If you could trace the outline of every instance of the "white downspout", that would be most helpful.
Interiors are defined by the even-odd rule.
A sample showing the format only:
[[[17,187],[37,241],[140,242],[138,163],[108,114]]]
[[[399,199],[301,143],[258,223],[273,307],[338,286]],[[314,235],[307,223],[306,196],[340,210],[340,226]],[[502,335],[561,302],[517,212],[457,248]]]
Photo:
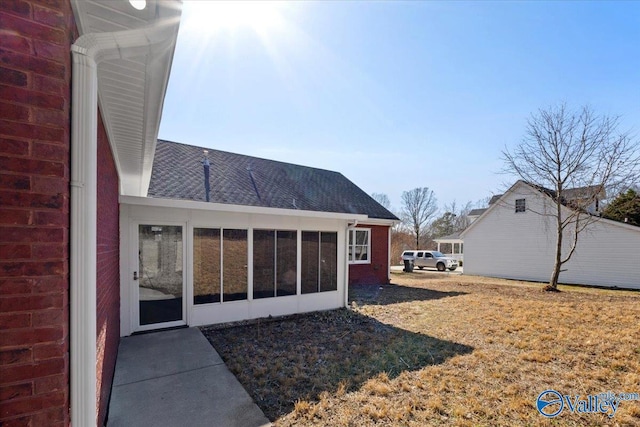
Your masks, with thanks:
[[[391,283],[391,267],[392,263],[391,256],[391,230],[392,226],[388,226],[388,241],[387,262],[387,279],[388,283]]]
[[[111,33],[87,34],[80,37],[71,47],[73,59],[72,80],[71,142],[70,243],[70,407],[71,422],[75,426],[86,426],[97,425],[97,392],[96,369],[97,358],[96,337],[97,210],[97,130],[98,98],[97,66],[103,60],[160,54],[172,45],[173,32],[166,29],[171,27],[165,24],[149,28]]]
[[[345,260],[345,288],[344,303],[344,307],[348,307],[349,303],[348,299],[349,281],[349,270],[350,266],[349,257],[349,244],[350,230],[354,228],[358,225],[358,220],[353,220],[353,223],[347,223],[345,240],[346,242],[345,249],[346,247]]]
[[[73,57],[72,98],[71,152],[70,233],[70,364],[71,418],[73,425],[82,426],[95,425],[97,416],[96,401],[96,365],[97,361],[96,336],[97,207],[97,64],[92,57],[77,54],[72,47]]]
[[[350,265],[349,260],[349,235],[351,227],[347,222],[345,240],[345,252],[344,261],[345,265],[344,280],[344,287],[345,291],[344,296],[344,307],[348,307],[348,301],[349,279],[349,269]]]

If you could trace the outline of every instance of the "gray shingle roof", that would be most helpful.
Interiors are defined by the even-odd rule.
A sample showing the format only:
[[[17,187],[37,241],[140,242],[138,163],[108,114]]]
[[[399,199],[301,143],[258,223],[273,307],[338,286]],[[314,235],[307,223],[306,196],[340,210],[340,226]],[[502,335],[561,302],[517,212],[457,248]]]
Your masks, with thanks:
[[[462,231],[458,231],[456,232],[442,237],[436,238],[435,237],[434,241],[445,240],[461,240],[461,239],[460,235]]]
[[[477,209],[471,209],[473,210],[469,211],[468,216],[479,216],[483,214],[487,209],[488,208],[479,208]]]
[[[490,206],[499,200],[503,195],[504,194],[495,194],[497,195],[493,195],[489,201],[488,204]]]
[[[158,140],[148,194],[149,197],[201,201],[205,201],[203,162],[204,157],[203,150],[208,150],[208,158],[210,162],[210,201],[217,203],[326,212],[362,214],[367,215],[371,218],[397,220],[394,215],[340,173],[331,171],[286,163],[162,140]]]

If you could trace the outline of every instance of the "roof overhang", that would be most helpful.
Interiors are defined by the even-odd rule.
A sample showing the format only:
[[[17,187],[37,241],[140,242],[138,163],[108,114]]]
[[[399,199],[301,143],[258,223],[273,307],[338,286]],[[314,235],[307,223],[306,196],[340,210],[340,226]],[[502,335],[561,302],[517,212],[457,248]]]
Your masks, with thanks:
[[[303,210],[275,208],[227,204],[185,200],[142,197],[128,196],[120,196],[120,203],[135,206],[146,206],[182,209],[202,210],[216,212],[224,212],[254,214],[270,215],[327,219],[364,222],[368,223],[369,219],[367,215]]]
[[[462,233],[456,233],[456,234],[440,237],[442,238],[438,238],[432,239],[437,243],[459,243],[463,241],[464,240],[460,237]]]
[[[182,4],[180,0],[147,0],[145,9],[137,10],[126,0],[71,0],[76,22],[81,38],[103,38],[111,34],[119,54],[99,59],[97,70],[99,107],[116,165],[120,181],[120,195],[146,196],[150,179],[162,110],[178,33]],[[127,48],[128,45],[140,44],[134,39],[146,37],[148,48]]]
[[[365,220],[359,221],[359,225],[372,225],[389,226],[391,227],[396,225],[400,223],[402,221],[398,220],[391,219],[371,218],[367,217],[367,219]]]

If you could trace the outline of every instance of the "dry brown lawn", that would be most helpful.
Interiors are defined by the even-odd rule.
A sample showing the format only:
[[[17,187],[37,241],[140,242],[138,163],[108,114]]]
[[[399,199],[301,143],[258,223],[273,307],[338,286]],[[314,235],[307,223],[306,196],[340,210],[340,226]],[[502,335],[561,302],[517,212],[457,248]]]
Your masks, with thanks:
[[[545,389],[555,389],[565,394],[586,396],[603,392],[640,392],[640,293],[561,286],[561,293],[544,293],[538,284],[474,277],[418,272],[392,274],[393,285],[351,288],[351,308],[347,309],[252,322],[233,326],[203,328],[205,333],[230,368],[275,426],[302,425],[358,426],[365,425],[421,426],[426,425],[483,426],[549,425],[588,426],[640,425],[640,401],[622,401],[613,419],[601,414],[575,414],[566,409],[556,418],[546,419],[537,412],[534,401]]]

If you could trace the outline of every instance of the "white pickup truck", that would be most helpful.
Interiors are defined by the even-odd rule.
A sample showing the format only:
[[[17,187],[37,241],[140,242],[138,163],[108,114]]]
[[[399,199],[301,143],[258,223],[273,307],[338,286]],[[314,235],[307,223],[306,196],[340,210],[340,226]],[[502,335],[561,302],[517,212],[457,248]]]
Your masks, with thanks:
[[[439,251],[419,250],[407,250],[402,253],[402,260],[413,260],[414,266],[420,269],[426,268],[435,268],[439,271],[445,271],[446,269],[453,271],[457,269],[458,265],[458,261],[453,258],[447,257]]]

